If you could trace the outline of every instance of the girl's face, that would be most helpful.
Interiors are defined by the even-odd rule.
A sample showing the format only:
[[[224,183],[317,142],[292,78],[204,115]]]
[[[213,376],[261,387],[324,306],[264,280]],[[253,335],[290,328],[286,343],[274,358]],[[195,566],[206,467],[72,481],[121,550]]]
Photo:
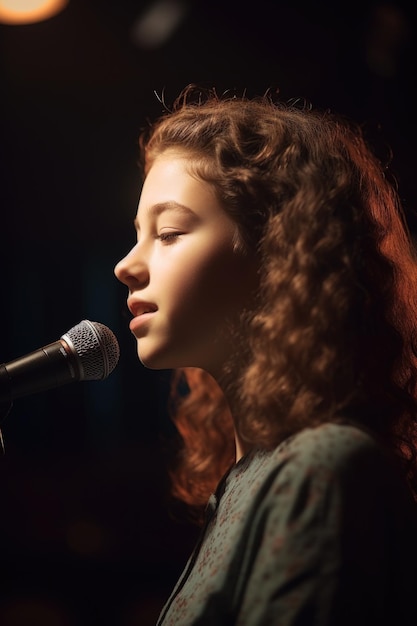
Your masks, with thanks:
[[[209,184],[193,177],[187,171],[187,159],[178,152],[166,151],[155,160],[145,180],[136,217],[137,242],[128,255],[116,265],[115,274],[129,289],[128,306],[133,316],[129,327],[137,339],[138,356],[144,365],[153,369],[169,369],[179,367],[201,367],[215,376],[220,374],[221,366],[233,351],[235,331],[239,332],[240,314],[249,306],[258,282],[255,258],[253,254],[243,252],[238,243],[237,225],[222,208]]]

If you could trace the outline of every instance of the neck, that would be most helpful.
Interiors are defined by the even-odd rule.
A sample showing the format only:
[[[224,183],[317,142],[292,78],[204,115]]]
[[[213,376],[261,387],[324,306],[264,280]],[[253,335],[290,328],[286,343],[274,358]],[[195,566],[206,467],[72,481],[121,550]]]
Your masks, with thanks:
[[[238,424],[238,419],[241,409],[239,398],[239,393],[236,389],[236,377],[229,374],[231,373],[224,372],[219,376],[213,376],[223,393],[227,402],[232,418],[234,426],[236,457],[236,463],[250,450],[252,446],[245,442],[243,440],[239,433]]]

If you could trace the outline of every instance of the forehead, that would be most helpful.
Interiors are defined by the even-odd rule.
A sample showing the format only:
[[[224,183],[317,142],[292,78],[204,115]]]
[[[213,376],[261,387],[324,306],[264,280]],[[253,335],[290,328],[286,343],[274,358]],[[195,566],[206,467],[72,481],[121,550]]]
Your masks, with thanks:
[[[225,213],[216,196],[214,189],[211,185],[192,174],[190,170],[190,159],[183,153],[176,151],[169,150],[158,156],[152,163],[144,182],[139,202],[138,213],[143,216],[149,211],[155,212],[155,205],[167,205],[173,208],[177,206],[179,211],[189,210],[202,211],[213,210]]]

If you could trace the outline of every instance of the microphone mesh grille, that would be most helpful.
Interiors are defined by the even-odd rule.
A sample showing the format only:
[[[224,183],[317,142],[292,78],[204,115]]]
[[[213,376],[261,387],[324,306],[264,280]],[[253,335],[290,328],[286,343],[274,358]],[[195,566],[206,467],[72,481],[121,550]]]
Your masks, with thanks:
[[[120,352],[118,341],[112,331],[106,326],[98,322],[92,322],[88,320],[82,320],[80,323],[70,329],[61,339],[69,338],[78,357],[79,357],[82,370],[80,380],[100,380],[105,378],[111,373],[118,363]]]

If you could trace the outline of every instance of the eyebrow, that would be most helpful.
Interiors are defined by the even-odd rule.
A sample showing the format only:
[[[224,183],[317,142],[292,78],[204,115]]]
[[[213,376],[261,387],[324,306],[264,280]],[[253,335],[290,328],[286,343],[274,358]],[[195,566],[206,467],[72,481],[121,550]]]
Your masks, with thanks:
[[[167,211],[173,211],[195,217],[195,213],[188,207],[180,203],[173,201],[168,201],[155,204],[150,207],[146,209],[146,213],[151,217],[155,218],[159,216],[163,213]],[[133,221],[136,230],[140,230],[139,222],[136,215]]]

